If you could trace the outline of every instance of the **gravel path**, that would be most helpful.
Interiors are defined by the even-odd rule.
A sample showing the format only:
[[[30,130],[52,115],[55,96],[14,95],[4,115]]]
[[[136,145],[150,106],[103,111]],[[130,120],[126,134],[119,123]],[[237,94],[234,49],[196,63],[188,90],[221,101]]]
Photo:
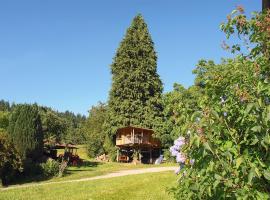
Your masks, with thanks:
[[[147,168],[130,170],[124,170],[107,174],[105,175],[98,176],[86,178],[77,179],[73,180],[62,181],[54,182],[40,183],[36,183],[17,185],[11,186],[4,188],[0,189],[0,191],[2,190],[6,190],[20,188],[33,187],[46,185],[57,184],[68,183],[79,182],[90,181],[94,180],[111,178],[115,177],[119,177],[123,176],[141,174],[148,173],[152,173],[168,171],[173,171],[177,169],[177,167],[155,167],[151,168]]]

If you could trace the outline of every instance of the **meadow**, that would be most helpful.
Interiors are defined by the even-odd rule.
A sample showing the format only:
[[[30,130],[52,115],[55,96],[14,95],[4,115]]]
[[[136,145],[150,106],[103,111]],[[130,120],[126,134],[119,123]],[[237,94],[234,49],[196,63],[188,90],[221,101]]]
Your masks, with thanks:
[[[151,165],[139,164],[135,165],[131,163],[102,162],[98,162],[88,158],[86,151],[84,146],[79,146],[77,153],[84,161],[82,166],[72,166],[68,167],[63,177],[56,177],[46,180],[36,180],[32,179],[21,181],[19,185],[28,185],[28,187],[20,188],[11,188],[7,190],[2,190],[0,194],[0,200],[14,199],[18,200],[31,199],[97,199],[162,199],[172,199],[172,197],[169,193],[168,189],[177,184],[177,176],[172,171],[168,172],[151,173],[136,175],[131,175],[106,179],[86,181],[82,182],[61,183],[62,181],[75,180],[103,175],[123,170],[157,167],[176,166],[176,163],[164,163],[160,165]],[[32,185],[35,184],[49,183],[51,182],[60,182],[47,185]],[[10,185],[14,187],[18,185]],[[58,154],[62,153],[60,150]]]
[[[176,185],[177,177],[173,172],[163,172],[161,173],[156,173],[136,175],[132,175],[123,177],[113,178],[102,180],[97,180],[85,182],[63,183],[41,186],[37,186],[26,188],[16,188],[8,190],[1,191],[0,196],[0,200],[27,200],[42,199],[46,200],[57,199],[73,199],[71,200],[81,199],[96,200],[94,199],[103,200],[111,200],[132,199],[137,200],[141,199],[156,200],[166,200],[172,199],[172,197],[168,190],[172,186]]]

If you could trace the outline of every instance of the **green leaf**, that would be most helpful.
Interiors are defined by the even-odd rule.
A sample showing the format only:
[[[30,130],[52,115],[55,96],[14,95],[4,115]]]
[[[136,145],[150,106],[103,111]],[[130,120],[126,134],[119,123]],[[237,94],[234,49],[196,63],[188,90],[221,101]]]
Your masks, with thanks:
[[[251,168],[250,172],[249,170],[248,179],[248,183],[251,184],[253,179],[255,176],[255,172],[254,168]]]
[[[217,174],[214,175],[214,176],[216,180],[221,180],[222,178],[223,177]]]
[[[214,110],[212,110],[212,113],[216,119],[219,119],[219,117],[218,113]]]
[[[244,161],[242,157],[240,157],[236,159],[236,168],[238,169],[242,162]]]
[[[267,123],[270,119],[270,112],[268,111],[265,119]]]
[[[213,184],[214,189],[215,188],[219,185],[220,181],[221,180],[216,179]]]
[[[270,181],[270,171],[268,170],[264,170],[264,173],[263,174],[266,179]]]
[[[256,145],[254,144],[258,143],[259,140],[258,140],[257,136],[253,136],[256,138],[252,139],[252,141],[250,145]]]
[[[246,108],[245,113],[245,115],[249,114],[249,113],[253,107],[255,105],[253,103],[249,103]]]
[[[211,151],[213,153],[212,149],[209,144],[208,142],[205,142],[203,145],[205,149]]]
[[[261,132],[261,126],[253,126],[255,127],[251,128],[252,131],[257,132]]]
[[[269,199],[269,194],[268,193],[264,193],[262,192],[256,191],[257,193],[257,197],[256,195],[257,199],[261,200],[268,199]]]
[[[225,142],[224,147],[226,150],[231,148],[233,144],[231,141],[226,141],[226,144]]]
[[[232,15],[236,14],[238,11],[238,9],[237,11],[236,9],[232,11],[231,14]]]

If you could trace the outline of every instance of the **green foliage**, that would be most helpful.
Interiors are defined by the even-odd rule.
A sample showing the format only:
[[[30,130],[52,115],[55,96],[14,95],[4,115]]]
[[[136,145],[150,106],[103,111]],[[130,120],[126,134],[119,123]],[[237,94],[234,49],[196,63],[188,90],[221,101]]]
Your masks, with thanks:
[[[105,153],[105,150],[103,146],[104,144],[106,134],[103,127],[106,115],[107,107],[105,104],[101,103],[100,102],[97,106],[93,106],[89,112],[89,116],[86,121],[84,125],[84,131],[86,139],[88,156],[92,158],[96,157],[98,155]]]
[[[11,111],[11,107],[9,102],[4,100],[0,100],[0,111],[5,111],[6,112]]]
[[[31,105],[26,104],[22,104],[16,106],[12,112],[10,118],[8,130],[10,136],[22,160],[28,158],[34,161],[38,160],[42,157],[43,151],[43,134],[41,121],[37,104]]]
[[[222,29],[229,36],[236,31],[241,39],[241,37],[249,38],[252,48],[249,53],[245,52],[241,52],[236,58],[224,60],[221,64],[215,64],[211,61],[200,61],[194,73],[197,75],[195,83],[202,91],[203,96],[198,101],[198,110],[187,117],[188,121],[184,124],[182,133],[189,142],[182,150],[189,158],[195,158],[195,163],[192,167],[187,165],[184,169],[185,172],[180,179],[178,187],[173,190],[174,194],[177,199],[270,199],[270,181],[269,177],[270,167],[270,156],[269,152],[270,142],[269,130],[270,122],[270,106],[269,99],[270,95],[269,76],[270,67],[269,52],[270,31],[264,28],[270,21],[270,11],[263,14],[256,14],[251,20],[247,20],[245,16],[241,13],[236,15],[234,10],[232,16],[228,17],[228,23],[222,25]],[[236,52],[236,46],[232,46],[232,52]],[[237,45],[237,50],[241,47]]]
[[[160,137],[164,147],[167,148],[172,145],[174,140],[179,137],[179,134],[183,132],[186,127],[182,125],[187,123],[189,119],[188,116],[195,112],[199,108],[198,101],[202,96],[200,87],[193,86],[187,89],[185,89],[182,85],[178,84],[174,84],[174,90],[165,94],[163,97],[164,110],[163,112],[166,119],[164,133],[168,133],[162,135]]]
[[[55,160],[51,159],[49,159],[45,162],[47,163],[42,163],[41,166],[43,173],[44,176],[46,177],[50,177],[57,176],[59,172],[59,167],[60,163]]]
[[[21,161],[19,156],[14,146],[8,138],[8,136],[6,132],[0,130],[0,179],[2,180],[2,184],[5,185],[8,183],[8,179],[13,175],[14,171],[19,169],[21,166]]]
[[[151,128],[155,129],[162,124],[162,106],[161,95],[163,88],[162,83],[157,72],[157,57],[154,48],[154,44],[148,31],[147,25],[144,21],[142,16],[138,15],[133,20],[132,24],[128,29],[125,36],[117,50],[114,60],[111,66],[112,80],[112,87],[109,95],[108,112],[108,117],[105,124],[106,130],[110,138],[112,138],[118,128],[129,125],[140,126],[147,128]]]
[[[57,113],[47,108],[43,108],[45,107],[41,108],[40,107],[40,112],[42,121],[42,125],[44,133],[44,138],[47,139],[53,136],[54,138],[55,136],[55,140],[59,142],[65,133],[67,128],[67,125],[64,119],[58,116]]]
[[[67,143],[82,144],[86,143],[85,142],[85,138],[83,130],[83,124],[84,124],[86,119],[85,116],[79,114],[75,115],[74,113],[67,111],[66,112],[60,113],[58,113],[59,117],[60,117],[65,120],[66,126],[66,131],[63,136],[61,140]]]
[[[85,142],[85,139],[82,128],[83,124],[85,121],[85,117],[80,115],[76,115],[73,113],[68,111],[61,113],[62,112],[57,112],[47,107],[39,107],[39,111],[41,115],[42,123],[44,134],[44,138],[49,141],[52,137],[54,140],[54,142],[64,142],[68,143],[81,144]]]
[[[117,155],[117,149],[114,142],[115,138],[116,137],[111,137],[108,135],[106,135],[105,140],[103,146],[104,149],[107,154],[109,155],[110,161],[116,161]]]
[[[6,111],[0,111],[0,130],[3,129],[3,130],[7,130],[9,123],[9,115],[10,113]]]

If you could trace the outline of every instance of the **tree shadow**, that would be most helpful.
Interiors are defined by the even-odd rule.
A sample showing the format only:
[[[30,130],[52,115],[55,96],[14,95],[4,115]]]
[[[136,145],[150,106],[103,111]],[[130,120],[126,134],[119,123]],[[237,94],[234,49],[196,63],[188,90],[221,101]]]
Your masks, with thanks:
[[[96,167],[100,165],[103,165],[103,163],[95,161],[92,161],[84,160],[81,166],[78,167],[84,166],[82,167]]]
[[[92,161],[84,160],[82,164],[77,166],[76,167],[76,168],[67,169],[65,175],[65,176],[68,175],[72,174],[72,172],[88,171],[92,171],[96,169],[95,168],[101,165],[103,165],[103,163],[95,161]]]
[[[11,178],[8,183],[7,187],[10,186],[14,185],[18,185],[30,183],[36,183],[48,180],[49,180],[53,177],[49,177],[42,175],[44,174],[32,175],[27,175],[23,173],[19,173],[19,172],[15,174],[14,177]]]
[[[28,174],[21,172],[16,172],[8,182],[8,185],[3,187],[8,187],[8,186],[25,184],[30,183],[37,183],[49,180],[55,177],[47,177],[42,174],[43,173],[37,174]],[[93,171],[97,166],[102,165],[103,165],[103,163],[95,161],[93,161],[83,160],[82,164],[78,166],[73,166],[73,168],[71,169],[67,168],[63,176],[66,177],[67,177],[75,172],[86,171]]]

